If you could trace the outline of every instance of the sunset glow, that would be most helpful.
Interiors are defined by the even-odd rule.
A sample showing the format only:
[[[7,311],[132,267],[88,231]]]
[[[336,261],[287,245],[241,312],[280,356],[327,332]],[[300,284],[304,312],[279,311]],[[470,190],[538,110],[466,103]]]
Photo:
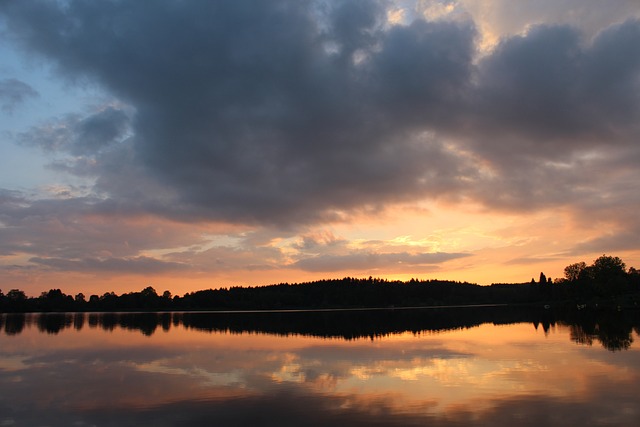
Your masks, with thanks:
[[[352,277],[455,280],[483,284],[528,282],[542,271],[550,278],[562,278],[565,265],[611,254],[640,269],[640,9],[635,1],[553,0],[512,2],[508,0],[220,1],[95,2],[86,0],[44,1],[0,2],[0,290],[20,289],[32,296],[56,287],[71,295],[136,292],[148,286],[177,295],[202,289]],[[396,366],[399,379],[432,375],[431,369],[463,369],[445,365],[424,370]]]
[[[330,339],[301,335],[281,336],[259,333],[231,334],[190,329],[175,324],[166,331],[158,330],[145,337],[138,330],[125,330],[119,327],[109,331],[96,327],[67,328],[55,335],[45,334],[30,322],[24,330],[10,338],[0,334],[3,343],[0,361],[0,372],[9,377],[15,372],[23,377],[17,384],[37,382],[42,385],[38,393],[56,386],[70,363],[92,381],[104,381],[99,393],[88,393],[80,383],[82,376],[69,376],[64,398],[66,406],[86,411],[111,405],[124,411],[184,403],[192,400],[213,405],[238,399],[269,395],[285,388],[319,398],[339,400],[343,408],[360,407],[373,414],[380,405],[396,414],[413,413],[443,417],[472,411],[477,416],[487,416],[504,401],[525,401],[530,405],[520,409],[531,413],[536,407],[533,402],[542,396],[558,405],[554,410],[559,411],[566,402],[590,402],[597,391],[608,390],[606,383],[627,387],[637,380],[637,348],[628,349],[628,357],[615,363],[605,348],[578,346],[570,340],[569,326],[557,324],[546,332],[528,323],[502,325],[484,324],[477,327],[435,332],[392,334],[371,339]],[[633,396],[617,391],[621,417],[631,417]],[[12,398],[24,405],[31,396],[18,393]],[[66,362],[58,357],[62,354],[74,354],[76,358]],[[136,379],[122,386],[123,378]],[[37,394],[39,403],[47,400]],[[46,370],[50,375],[37,375]]]

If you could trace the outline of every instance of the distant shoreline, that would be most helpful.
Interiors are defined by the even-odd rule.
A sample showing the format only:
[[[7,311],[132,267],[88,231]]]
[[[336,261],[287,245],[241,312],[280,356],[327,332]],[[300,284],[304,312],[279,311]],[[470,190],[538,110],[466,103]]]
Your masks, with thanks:
[[[0,312],[152,312],[205,311],[228,312],[301,311],[345,311],[403,309],[432,309],[450,307],[545,306],[553,305],[594,307],[601,306],[633,308],[640,306],[640,272],[632,267],[627,271],[624,263],[619,258],[602,255],[590,267],[583,263],[572,264],[565,269],[567,278],[553,281],[541,272],[539,282],[532,279],[530,283],[496,284],[485,286],[464,282],[432,280],[391,281],[379,278],[360,279],[349,277],[293,284],[285,283],[255,287],[236,287],[200,290],[179,296],[166,291],[159,294],[151,285],[140,291],[118,295],[113,292],[89,296],[79,293],[74,296],[65,294],[61,289],[52,289],[34,298],[27,297],[23,291],[14,288],[5,295],[0,290]]]

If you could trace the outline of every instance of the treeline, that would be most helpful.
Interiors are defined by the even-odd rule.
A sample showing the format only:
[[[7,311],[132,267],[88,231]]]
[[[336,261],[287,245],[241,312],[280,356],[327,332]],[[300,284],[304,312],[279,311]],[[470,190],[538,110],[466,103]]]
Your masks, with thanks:
[[[544,273],[540,273],[540,278],[537,284],[539,296],[544,300],[551,301],[574,300],[583,301],[583,303],[612,300],[619,305],[637,305],[638,293],[640,293],[640,272],[633,267],[627,268],[622,259],[616,256],[601,255],[588,266],[584,261],[568,265],[564,270],[565,277],[554,280],[545,277]],[[536,283],[533,278],[531,284]]]
[[[565,277],[553,280],[540,273],[540,280],[519,284],[496,284],[485,286],[463,282],[432,280],[391,281],[377,278],[359,279],[347,277],[342,279],[317,281],[295,284],[286,283],[257,287],[236,287],[202,290],[174,297],[168,290],[159,295],[153,287],[148,287],[139,292],[132,292],[119,295],[111,292],[86,298],[84,294],[67,295],[59,289],[52,289],[36,297],[27,297],[23,291],[14,288],[5,295],[0,289],[0,312],[137,311],[247,310],[310,309],[383,307],[409,307],[451,305],[494,304],[517,304],[563,302],[573,302],[584,304],[610,301],[618,305],[636,306],[640,290],[640,272],[634,268],[627,269],[621,258],[603,255],[589,265],[583,262],[569,265],[565,269]]]
[[[84,294],[67,295],[59,289],[53,289],[42,293],[39,297],[29,298],[20,290],[11,290],[5,295],[0,294],[0,306],[4,312],[94,311],[180,311],[203,310],[253,310],[308,309],[382,307],[489,303],[492,299],[481,286],[474,284],[434,280],[390,281],[376,278],[360,279],[347,277],[342,279],[317,281],[295,284],[284,283],[275,285],[252,287],[236,287],[203,290],[187,293],[182,296],[172,296],[168,290],[159,295],[153,287],[148,287],[139,292],[132,292],[118,295],[110,291],[100,296],[92,295],[87,299]]]

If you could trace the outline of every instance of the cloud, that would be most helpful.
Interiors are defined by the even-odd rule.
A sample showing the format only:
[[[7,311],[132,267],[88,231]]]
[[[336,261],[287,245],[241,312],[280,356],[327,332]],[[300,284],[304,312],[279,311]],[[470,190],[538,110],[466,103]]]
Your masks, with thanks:
[[[390,253],[357,252],[345,255],[321,255],[314,257],[300,259],[294,263],[291,267],[307,271],[322,272],[353,270],[367,271],[374,270],[382,270],[387,272],[398,268],[405,271],[409,268],[414,269],[418,267],[436,269],[438,264],[451,260],[469,256],[469,254],[459,253],[421,253],[413,254],[404,252]]]
[[[328,247],[342,247],[348,242],[343,238],[336,236],[330,231],[325,230],[302,235],[299,242],[295,243],[293,246],[296,250],[307,251],[320,248],[325,249]]]
[[[433,122],[445,116],[450,93],[463,89],[473,51],[473,27],[466,25],[421,22],[383,32],[376,2],[343,3],[322,20],[310,3],[272,2],[257,5],[245,2],[202,2],[185,7],[170,1],[160,2],[151,9],[138,4],[95,4],[74,0],[66,9],[47,2],[5,6],[10,28],[26,46],[52,59],[67,78],[89,77],[136,109],[133,161],[144,166],[147,174],[174,193],[184,214],[233,221],[271,223],[299,223],[335,218],[338,213],[395,200],[409,200],[422,193],[435,195],[455,190],[462,172],[456,158],[437,140],[407,131],[399,106],[409,115]],[[329,43],[337,46],[337,54],[327,47]],[[358,7],[357,20],[350,10]],[[402,101],[409,94],[413,100]]]
[[[89,258],[76,259],[46,258],[34,257],[29,259],[30,262],[64,271],[70,271],[96,273],[117,271],[123,274],[156,274],[187,269],[190,266],[183,264],[163,261],[148,257],[141,256],[129,258],[107,258],[103,259]]]
[[[484,127],[496,134],[498,127],[513,138],[519,135],[534,139],[527,146],[523,144],[519,148],[539,151],[541,155],[565,155],[570,149],[585,148],[606,138],[612,142],[629,143],[628,137],[637,134],[638,130],[635,120],[639,112],[637,75],[640,71],[640,50],[637,45],[640,35],[640,22],[629,21],[607,29],[598,35],[591,45],[585,45],[576,29],[563,26],[535,26],[524,35],[515,36],[505,40],[479,64],[478,99],[476,125],[480,130]]]
[[[27,99],[39,96],[38,92],[36,90],[26,83],[16,79],[11,78],[9,79],[4,79],[0,80],[0,108],[6,113],[11,113],[20,104],[26,101]]]
[[[185,250],[166,254],[165,258],[172,261],[191,265],[194,270],[199,271],[211,272],[272,270],[280,267],[286,263],[286,259],[280,249],[266,245],[256,246],[241,245],[236,247],[221,245],[216,245],[210,248],[203,250]]]
[[[527,33],[505,39],[478,63],[471,113],[464,116],[465,123],[454,134],[465,141],[464,146],[479,163],[483,171],[483,179],[475,182],[469,192],[470,197],[490,207],[517,211],[564,207],[574,208],[578,215],[590,217],[594,211],[582,208],[584,202],[623,191],[632,176],[639,177],[637,168],[629,166],[629,159],[636,158],[638,137],[640,133],[637,118],[640,114],[640,51],[637,46],[640,41],[640,21],[630,20],[603,30],[592,42],[586,42],[575,28],[563,26],[534,26]],[[627,201],[628,207],[636,202],[636,197]]]
[[[510,265],[520,265],[539,264],[541,263],[554,261],[558,258],[549,257],[545,258],[541,257],[521,257],[519,258],[515,258],[505,262],[505,264]]]
[[[636,228],[613,232],[607,231],[600,236],[583,242],[578,243],[571,248],[570,253],[576,255],[588,254],[601,252],[606,253],[616,253],[622,251],[632,251],[637,249],[638,243],[640,236],[640,229]]]
[[[24,145],[37,147],[47,152],[54,153],[65,152],[75,156],[89,156],[94,155],[113,144],[121,141],[126,138],[129,128],[130,119],[127,113],[122,109],[110,106],[105,107],[87,116],[71,115],[63,119],[32,128],[18,136],[18,141]]]
[[[33,200],[18,192],[0,191],[0,251],[6,254],[26,254],[40,260],[54,260],[63,259],[69,261],[69,267],[77,266],[83,270],[90,262],[76,262],[83,259],[116,259],[144,261],[143,252],[159,248],[181,247],[201,244],[207,240],[203,236],[210,230],[206,225],[201,228],[158,219],[128,211],[123,213],[115,206],[98,198],[86,197],[77,197],[57,199]],[[103,262],[97,262],[96,266],[107,265]]]
[[[267,236],[291,236],[333,222],[345,222],[382,213],[390,206],[436,200],[454,206],[468,202],[490,211],[528,213],[549,209],[563,210],[590,227],[605,226],[611,231],[611,247],[630,248],[632,243],[613,244],[625,229],[638,230],[637,214],[640,149],[640,18],[618,4],[594,15],[583,2],[544,2],[528,5],[526,14],[506,2],[419,2],[428,15],[404,14],[393,22],[387,17],[390,3],[373,1],[190,1],[158,0],[152,8],[142,2],[98,2],[71,0],[67,2],[5,2],[0,5],[8,41],[24,51],[38,54],[53,64],[58,76],[68,84],[98,84],[115,102],[31,128],[18,137],[23,145],[38,147],[52,154],[51,168],[85,180],[91,191],[64,199],[8,201],[1,206],[0,221],[18,228],[0,228],[4,253],[28,253],[33,259],[135,259],[152,246],[128,222],[122,229],[141,240],[124,250],[91,218],[120,218],[123,223],[143,217],[171,224],[171,235],[180,223],[226,223]],[[271,241],[236,247],[222,246],[172,251],[185,239],[174,236],[159,244],[178,262],[229,259],[225,267],[271,268],[281,262],[306,271],[388,268],[404,264],[426,269],[465,253],[433,254],[431,250],[351,248],[339,238],[314,236],[312,230],[286,254]],[[83,254],[84,237],[95,233],[106,240],[107,252],[102,254],[92,242]],[[496,31],[494,43],[485,44],[489,26]],[[196,246],[204,237],[190,233]],[[30,92],[23,88],[20,101]]]
[[[509,0],[490,0],[479,2],[474,0],[445,1],[455,13],[469,15],[482,30],[483,44],[491,44],[502,38],[507,38],[524,32],[533,25],[541,23],[547,23],[555,25],[566,25],[580,28],[588,39],[596,35],[601,29],[621,22],[630,18],[640,18],[640,13],[633,3],[625,0],[617,0],[606,3],[596,0],[540,0],[533,2],[524,2],[516,3]],[[427,9],[431,4],[441,3],[437,0],[421,0]]]
[[[342,219],[345,213],[423,198],[466,197],[511,209],[545,207],[571,198],[572,187],[585,176],[574,164],[578,153],[608,146],[630,146],[638,137],[638,74],[640,70],[640,22],[632,20],[607,28],[592,41],[584,40],[576,29],[565,25],[535,26],[505,39],[479,61],[474,22],[417,19],[407,25],[387,25],[381,2],[337,2],[319,9],[313,2],[270,2],[258,5],[242,2],[190,3],[188,7],[172,1],[158,2],[152,10],[143,5],[123,3],[98,4],[77,0],[65,7],[49,2],[5,5],[11,31],[26,45],[55,61],[62,75],[72,79],[80,76],[97,81],[137,112],[132,123],[122,111],[112,107],[63,127],[61,139],[46,129],[23,136],[33,144],[85,155],[111,143],[131,128],[130,156],[117,162],[121,170],[144,170],[145,180],[164,190],[159,213],[185,219],[206,218],[237,222],[281,225]],[[108,155],[96,162],[100,190],[114,198],[132,202],[131,189],[116,183],[123,174],[112,172]],[[568,169],[556,168],[550,161],[571,165]],[[141,205],[151,208],[150,196]],[[482,174],[482,164],[491,174]]]

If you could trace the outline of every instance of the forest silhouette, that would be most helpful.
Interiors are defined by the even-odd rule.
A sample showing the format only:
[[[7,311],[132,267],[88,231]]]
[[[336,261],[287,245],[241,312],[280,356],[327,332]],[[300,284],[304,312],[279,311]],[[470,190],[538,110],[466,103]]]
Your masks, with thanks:
[[[126,311],[271,310],[423,307],[457,305],[509,304],[582,308],[590,307],[637,308],[640,300],[640,272],[632,267],[627,269],[625,263],[618,257],[603,255],[589,265],[582,261],[565,267],[565,277],[553,280],[541,272],[539,279],[524,283],[481,285],[464,282],[433,280],[392,281],[372,277],[361,279],[351,277],[294,284],[284,283],[266,286],[248,287],[237,286],[226,288],[201,290],[174,297],[168,290],[159,295],[151,285],[138,292],[131,292],[120,295],[110,292],[86,298],[84,294],[68,295],[59,289],[51,289],[36,297],[28,297],[20,289],[10,289],[6,295],[0,290],[0,312],[93,312]]]
[[[530,323],[546,332],[557,324],[568,325],[573,341],[587,346],[597,342],[610,351],[628,349],[633,341],[632,332],[640,333],[640,273],[633,267],[627,269],[625,263],[618,257],[603,255],[589,265],[581,261],[565,267],[565,277],[553,280],[541,272],[538,278],[526,283],[480,285],[463,282],[432,280],[391,281],[370,277],[366,279],[347,278],[294,284],[287,283],[258,287],[237,287],[201,290],[174,297],[167,291],[159,295],[153,287],[120,295],[111,292],[86,298],[83,294],[67,295],[59,289],[52,289],[34,298],[28,298],[22,290],[12,289],[5,295],[0,290],[0,308],[7,314],[0,315],[0,329],[7,335],[18,335],[27,327],[35,326],[43,333],[56,334],[66,329],[99,328],[110,330],[117,328],[139,331],[148,337],[158,330],[168,331],[177,326],[204,332],[257,333],[281,335],[306,335],[327,338],[353,339],[370,338],[408,332],[419,334],[474,327],[486,323],[501,324]]]

